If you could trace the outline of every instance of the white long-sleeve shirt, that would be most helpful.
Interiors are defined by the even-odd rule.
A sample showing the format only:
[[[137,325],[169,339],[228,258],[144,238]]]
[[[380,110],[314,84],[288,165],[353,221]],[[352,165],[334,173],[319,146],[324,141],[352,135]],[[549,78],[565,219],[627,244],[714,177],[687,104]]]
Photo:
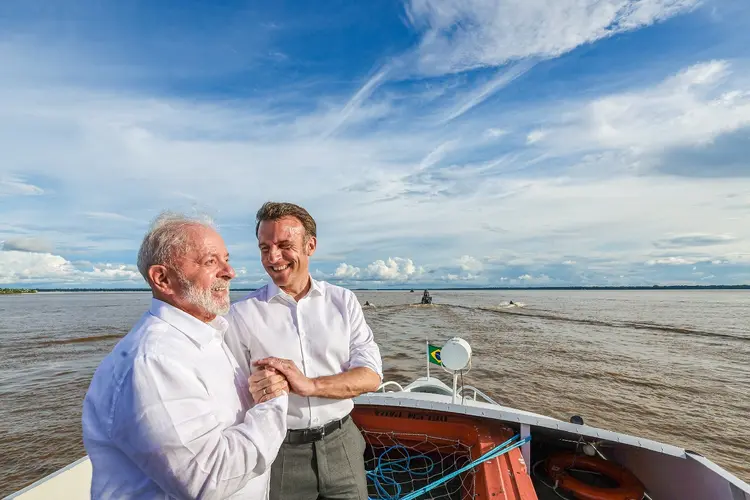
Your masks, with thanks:
[[[245,374],[252,373],[252,361],[271,356],[292,360],[308,378],[340,374],[354,367],[369,367],[382,378],[382,363],[379,349],[367,324],[357,297],[350,290],[322,281],[312,280],[310,291],[298,302],[271,282],[234,304],[225,317],[230,325],[224,338]],[[352,411],[354,405],[351,399],[331,399],[290,394],[287,425],[291,429],[316,428],[343,417]]]
[[[153,299],[150,309],[104,360],[96,371],[84,401],[82,422],[84,443],[93,467],[91,494],[93,499],[238,498],[267,499],[270,468],[286,435],[287,395],[252,407],[246,378],[222,339],[228,325],[221,316],[208,324],[164,302]]]

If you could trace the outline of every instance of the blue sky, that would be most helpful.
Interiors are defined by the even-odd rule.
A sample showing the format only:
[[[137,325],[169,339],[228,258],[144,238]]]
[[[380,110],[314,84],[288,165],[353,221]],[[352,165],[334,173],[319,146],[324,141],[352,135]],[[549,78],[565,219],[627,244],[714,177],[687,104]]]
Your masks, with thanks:
[[[256,286],[265,281],[253,232],[255,210],[266,200],[293,201],[307,207],[319,224],[319,244],[312,263],[313,276],[349,286],[518,286],[704,284],[750,283],[750,4],[742,0],[424,0],[361,2],[150,2],[6,0],[0,4],[0,285],[144,287],[134,264],[137,248],[150,220],[165,209],[209,214],[217,221],[238,272],[235,286]]]

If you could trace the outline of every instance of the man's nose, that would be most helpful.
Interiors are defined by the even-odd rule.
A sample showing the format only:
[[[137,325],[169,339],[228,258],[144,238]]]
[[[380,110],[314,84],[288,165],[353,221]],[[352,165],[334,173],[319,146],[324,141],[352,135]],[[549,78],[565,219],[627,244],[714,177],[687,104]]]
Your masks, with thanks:
[[[269,251],[268,255],[269,263],[273,263],[281,259],[281,254],[280,249],[276,248],[271,248]]]
[[[230,266],[229,262],[225,262],[224,265],[221,270],[221,277],[224,278],[229,279],[233,279],[236,275],[235,271],[231,265]]]

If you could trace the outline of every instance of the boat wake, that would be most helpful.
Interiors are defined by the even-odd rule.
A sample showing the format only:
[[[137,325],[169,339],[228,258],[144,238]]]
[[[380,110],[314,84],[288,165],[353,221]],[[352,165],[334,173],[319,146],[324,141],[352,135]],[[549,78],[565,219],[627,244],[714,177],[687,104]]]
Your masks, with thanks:
[[[527,311],[515,313],[500,308],[484,307],[472,307],[455,305],[452,307],[457,307],[472,310],[480,310],[494,313],[507,314],[516,314],[520,316],[537,318],[546,320],[573,323],[591,326],[600,326],[614,328],[649,330],[676,334],[680,334],[712,338],[732,339],[737,341],[750,342],[750,338],[731,334],[705,331],[675,326],[644,322],[612,321],[591,319],[589,318],[574,318],[552,313],[547,313],[540,311],[527,312]]]
[[[586,318],[576,318],[534,309],[526,309],[526,304],[520,302],[511,304],[507,303],[501,303],[497,306],[471,306],[456,304],[430,304],[434,308],[444,308],[461,309],[471,311],[480,311],[497,314],[502,314],[585,325],[624,329],[648,330],[666,333],[687,335],[708,338],[728,339],[737,341],[750,343],[750,337],[747,337],[725,333],[713,332],[661,324],[645,322],[612,321]],[[419,307],[418,304],[384,306],[380,312],[387,310],[400,309],[404,307]]]
[[[109,334],[107,335],[103,335],[88,337],[82,337],[65,339],[55,340],[54,339],[46,340],[44,343],[48,345],[58,345],[73,344],[95,342],[114,339],[118,339],[123,337],[123,334]]]
[[[502,309],[517,308],[523,308],[527,305],[526,304],[522,302],[517,302],[510,300],[512,301],[507,301],[499,303],[497,307]]]

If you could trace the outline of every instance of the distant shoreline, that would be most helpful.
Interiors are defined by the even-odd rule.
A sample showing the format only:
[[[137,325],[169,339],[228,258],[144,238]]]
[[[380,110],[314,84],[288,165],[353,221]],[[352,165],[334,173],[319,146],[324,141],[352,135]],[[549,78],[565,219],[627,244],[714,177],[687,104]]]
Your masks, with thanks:
[[[741,285],[663,285],[641,286],[591,286],[527,287],[427,287],[426,289],[434,291],[516,291],[523,290],[530,291],[543,290],[558,291],[601,290],[639,290],[643,291],[652,290],[739,290],[750,289],[750,285],[745,284]],[[34,289],[15,289],[20,291],[3,291],[12,289],[0,289],[0,294],[59,292],[150,292],[149,288],[38,288]],[[413,289],[416,294],[425,289],[424,285],[404,288],[350,288],[354,291],[394,291],[409,292]],[[258,288],[232,288],[232,291],[253,291]]]
[[[0,288],[0,295],[14,295],[18,294],[37,293],[38,289],[15,288]]]

